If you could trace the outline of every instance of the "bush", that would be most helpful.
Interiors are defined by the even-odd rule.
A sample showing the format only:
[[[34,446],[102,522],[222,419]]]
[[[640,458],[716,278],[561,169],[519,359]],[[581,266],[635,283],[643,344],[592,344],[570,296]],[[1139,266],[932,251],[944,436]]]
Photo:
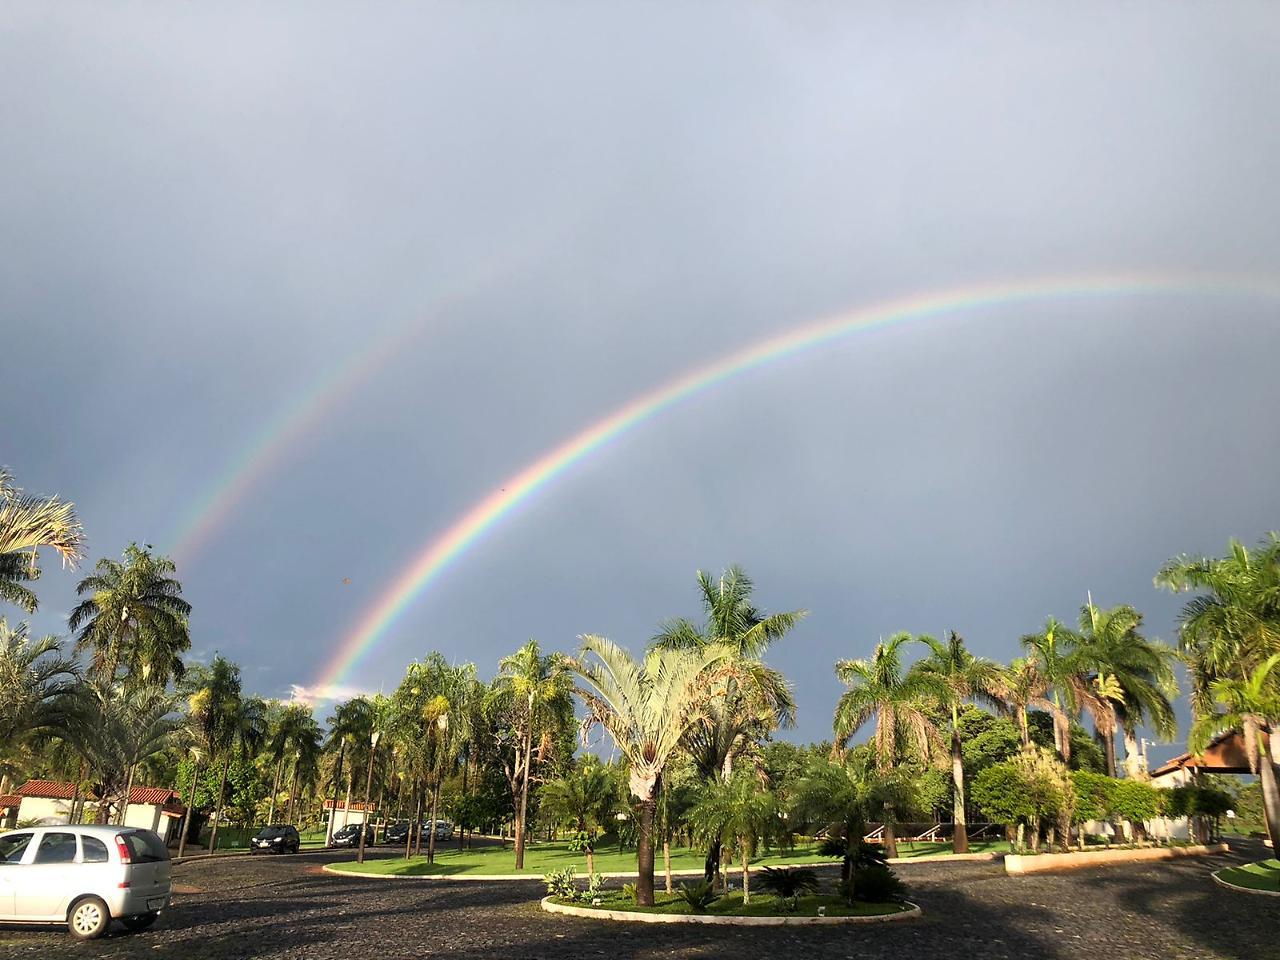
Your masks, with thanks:
[[[677,893],[690,907],[696,913],[703,913],[719,898],[708,881],[695,884],[681,884],[677,889]]]
[[[622,889],[622,893],[624,897],[634,904],[638,901],[638,889],[636,884],[632,882],[628,882],[623,885]]]
[[[1028,820],[1035,815],[1035,809],[1030,800],[1030,787],[1027,777],[1011,761],[992,765],[980,773],[972,784],[970,793],[973,802],[983,814],[995,822],[1011,826]]]
[[[602,874],[598,873],[593,873],[589,875],[587,887],[578,897],[583,901],[589,903],[598,898],[603,890],[605,880]]]
[[[578,895],[573,867],[567,867],[561,870],[551,872],[543,876],[548,896],[566,899],[574,899]]]
[[[759,877],[758,882],[761,887],[779,898],[787,909],[794,911],[799,897],[803,894],[815,892],[819,887],[817,875],[812,869],[800,868],[788,869],[765,867]]]
[[[1081,823],[1091,820],[1105,820],[1112,810],[1115,794],[1115,788],[1119,781],[1101,774],[1085,771],[1075,771],[1072,775],[1076,799],[1075,810],[1075,819]]]
[[[1110,813],[1138,825],[1156,817],[1159,806],[1156,790],[1145,782],[1134,780],[1115,780],[1113,790],[1113,796]]]
[[[894,872],[888,866],[878,865],[854,870],[849,880],[842,881],[840,887],[842,896],[850,904],[859,901],[872,903],[899,902],[905,898],[906,888]]]

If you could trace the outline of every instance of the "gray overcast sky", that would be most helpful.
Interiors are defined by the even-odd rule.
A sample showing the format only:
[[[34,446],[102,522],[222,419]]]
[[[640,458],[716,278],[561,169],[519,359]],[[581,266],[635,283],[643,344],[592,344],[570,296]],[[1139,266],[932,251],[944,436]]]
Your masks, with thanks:
[[[138,538],[170,551],[180,526],[265,427],[332,370],[386,336],[407,335],[390,359],[275,454],[275,463],[179,571],[193,605],[194,648],[235,657],[257,691],[275,696],[312,681],[343,635],[426,541],[522,465],[636,394],[717,356],[830,312],[924,290],[1043,274],[1222,271],[1274,278],[1280,261],[1280,116],[1274,108],[1280,12],[1273,4],[508,4],[27,4],[0,9],[0,366],[8,397],[0,454],[26,487],[76,500],[96,559]],[[768,609],[807,606],[813,614],[771,657],[798,685],[800,739],[827,737],[838,687],[830,666],[894,630],[961,631],[978,651],[1004,660],[1047,614],[1073,619],[1088,590],[1103,604],[1131,601],[1147,612],[1151,633],[1172,640],[1176,599],[1154,592],[1151,575],[1172,553],[1214,551],[1277,527],[1279,303],[1261,299],[1167,296],[997,306],[956,319],[880,329],[760,370],[670,410],[592,457],[507,520],[423,594],[350,680],[358,688],[392,687],[409,659],[435,647],[484,671],[530,636],[566,650],[587,630],[639,647],[662,617],[697,613],[693,571],[743,563]],[[47,561],[37,628],[60,631],[76,578]]]

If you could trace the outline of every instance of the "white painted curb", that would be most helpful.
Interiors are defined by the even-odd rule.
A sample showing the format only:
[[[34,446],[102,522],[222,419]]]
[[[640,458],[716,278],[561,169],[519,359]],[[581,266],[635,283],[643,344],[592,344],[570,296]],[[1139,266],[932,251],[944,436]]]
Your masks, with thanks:
[[[1228,844],[1221,844],[1178,847],[1157,847],[1031,855],[1008,854],[1004,859],[1005,871],[1010,875],[1024,875],[1038,873],[1063,871],[1115,864],[1165,860],[1183,857],[1211,855],[1229,852]]]
[[[920,906],[906,902],[907,909],[897,913],[868,916],[826,917],[795,917],[789,916],[743,917],[688,914],[662,914],[568,906],[554,903],[551,897],[541,899],[541,908],[547,912],[591,919],[647,923],[758,926],[860,924],[894,922],[918,918],[923,915]]]
[[[537,873],[515,874],[392,874],[334,869],[338,864],[325,864],[322,870],[339,876],[387,880],[416,880],[442,882],[529,881],[541,882],[543,876]],[[910,858],[893,858],[886,861],[893,865],[927,864],[966,861],[991,861],[1005,855],[993,853],[972,853]],[[826,861],[775,865],[765,865],[777,869],[838,867],[840,863],[839,858]],[[607,872],[599,875],[606,879],[627,879],[636,877],[636,870],[620,872]],[[672,877],[701,877],[705,873],[702,869],[672,870]],[[749,871],[755,875],[764,866],[752,866]],[[655,871],[655,879],[665,875],[663,871]],[[741,873],[740,869],[730,871],[731,877]]]
[[[1223,871],[1215,871],[1210,875],[1216,884],[1236,892],[1274,897],[1280,897],[1280,891],[1272,891],[1250,888],[1231,883],[1221,878],[1219,874]]]

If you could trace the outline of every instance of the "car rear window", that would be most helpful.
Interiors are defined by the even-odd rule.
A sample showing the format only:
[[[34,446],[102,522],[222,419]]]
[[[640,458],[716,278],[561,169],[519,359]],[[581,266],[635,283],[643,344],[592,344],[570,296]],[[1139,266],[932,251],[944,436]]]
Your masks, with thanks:
[[[95,837],[82,834],[81,839],[83,854],[82,863],[102,863],[109,862],[109,856],[107,847],[102,841]]]
[[[33,837],[33,833],[19,833],[0,836],[0,861],[11,863],[19,863],[22,859],[27,848]]]
[[[166,861],[170,859],[168,850],[157,834],[150,831],[137,831],[122,835],[129,848],[133,862],[138,863]]]
[[[73,863],[77,855],[77,846],[75,834],[70,833],[46,832],[41,839],[33,862],[37,864],[52,864]]]

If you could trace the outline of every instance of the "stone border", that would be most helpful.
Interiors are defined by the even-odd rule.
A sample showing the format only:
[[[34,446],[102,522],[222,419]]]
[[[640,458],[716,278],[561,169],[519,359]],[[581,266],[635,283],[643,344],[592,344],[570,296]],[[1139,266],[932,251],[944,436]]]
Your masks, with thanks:
[[[471,882],[494,881],[506,882],[527,881],[541,882],[543,875],[534,873],[516,874],[393,874],[335,869],[339,864],[327,864],[322,868],[325,872],[340,876],[385,880],[413,880],[443,882]],[[966,861],[992,861],[1007,855],[988,852],[984,853],[951,854],[928,857],[893,858],[886,861],[892,865],[906,865],[918,863],[940,863]],[[837,859],[824,861],[776,865],[770,864],[750,868],[753,874],[767,866],[777,869],[836,867],[841,862]],[[676,878],[699,877],[705,875],[702,869],[672,870],[672,876]],[[630,879],[636,876],[636,870],[619,872],[607,872],[599,875],[605,879]],[[661,871],[655,871],[655,878],[659,878],[665,874]],[[733,870],[734,875],[741,870]]]
[[[894,922],[918,918],[923,915],[920,906],[907,901],[905,910],[895,913],[879,915],[838,917],[751,916],[725,916],[698,914],[663,914],[569,906],[553,903],[551,896],[541,899],[541,908],[547,912],[591,919],[641,923],[758,926],[859,924]]]
[[[1219,885],[1230,890],[1247,894],[1260,895],[1275,897],[1280,897],[1280,890],[1276,891],[1256,889],[1242,886],[1229,882],[1218,875],[1227,869],[1236,869],[1229,867],[1211,873],[1211,878]]]
[[[1131,848],[1112,850],[1030,855],[1007,854],[1004,862],[1006,873],[1014,876],[1086,868],[1114,864],[1165,860],[1191,856],[1213,855],[1230,852],[1227,843],[1218,844],[1174,847]]]

